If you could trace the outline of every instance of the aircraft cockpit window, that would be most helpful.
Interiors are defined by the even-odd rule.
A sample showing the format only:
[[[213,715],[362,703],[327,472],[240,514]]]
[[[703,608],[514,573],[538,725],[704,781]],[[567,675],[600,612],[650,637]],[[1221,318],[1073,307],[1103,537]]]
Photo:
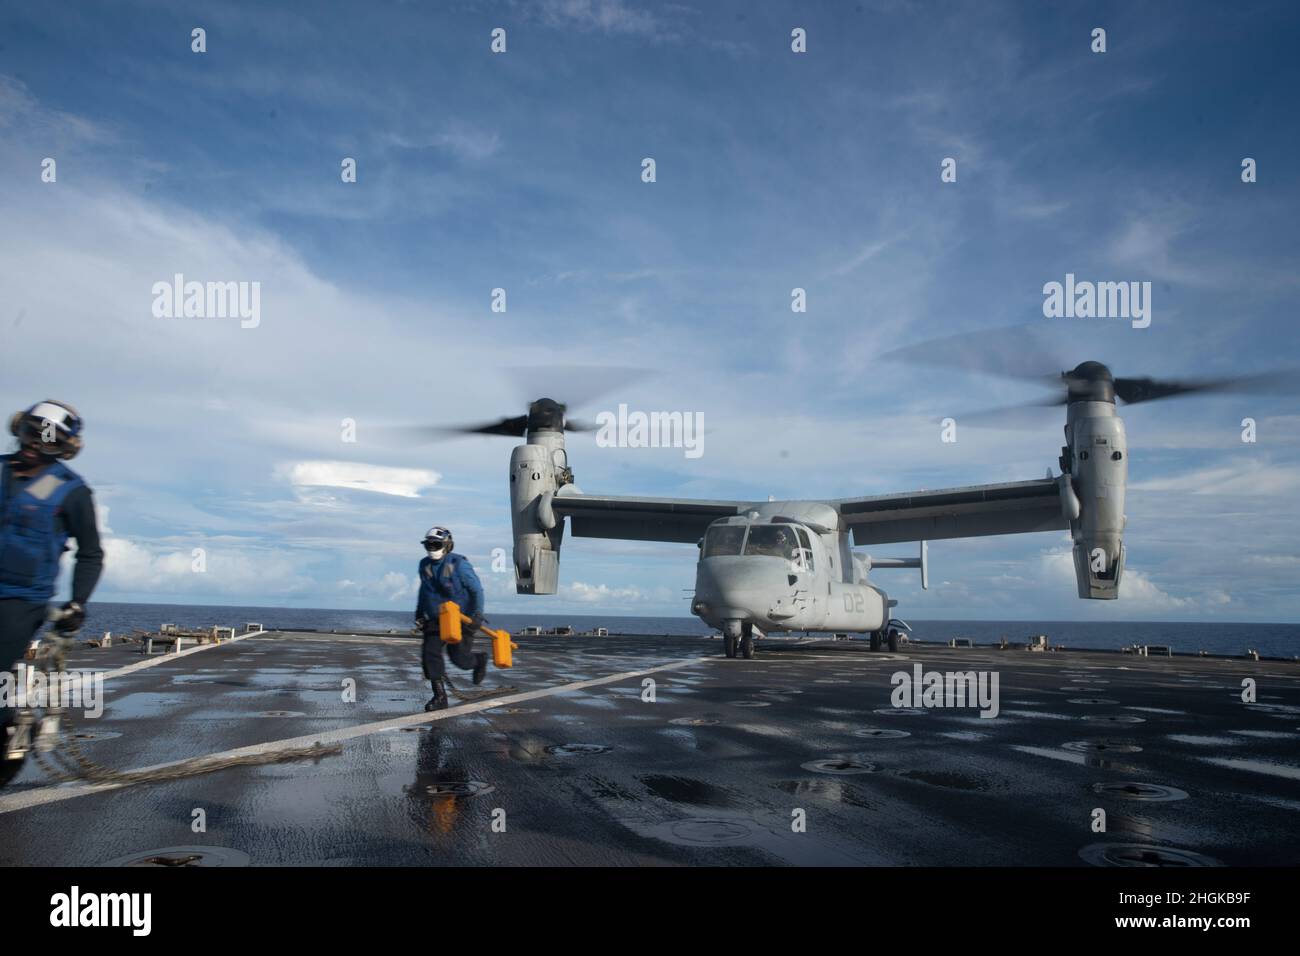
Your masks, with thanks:
[[[722,525],[708,529],[706,534],[703,552],[703,558],[725,555],[740,555],[746,529],[746,525]]]
[[[799,547],[798,539],[793,528],[787,525],[755,525],[750,528],[749,537],[745,547],[745,555],[775,556],[788,560],[793,559]]]
[[[803,527],[798,527],[797,531],[802,552],[799,561],[806,571],[814,571],[814,566],[813,553],[811,543],[808,532]]]

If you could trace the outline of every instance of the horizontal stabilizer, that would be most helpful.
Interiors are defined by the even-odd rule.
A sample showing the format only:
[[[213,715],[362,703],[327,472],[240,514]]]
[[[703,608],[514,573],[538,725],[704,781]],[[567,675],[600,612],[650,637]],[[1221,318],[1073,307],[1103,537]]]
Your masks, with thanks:
[[[928,590],[928,542],[922,540],[919,547],[919,556],[915,558],[874,558],[867,555],[866,560],[870,569],[904,569],[919,568],[921,572],[922,588]]]

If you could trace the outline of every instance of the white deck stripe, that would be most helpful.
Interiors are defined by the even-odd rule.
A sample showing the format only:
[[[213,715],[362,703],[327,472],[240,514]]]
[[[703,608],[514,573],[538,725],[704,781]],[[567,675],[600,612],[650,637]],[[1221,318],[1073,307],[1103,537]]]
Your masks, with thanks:
[[[421,640],[420,636],[414,635],[403,637],[399,635],[374,635],[334,634],[299,632],[278,632],[277,641],[315,642],[337,644],[378,644],[408,646],[416,646]]]
[[[129,772],[145,772],[168,768],[195,760],[222,760],[226,758],[267,754],[306,747],[317,743],[326,744],[341,742],[390,730],[413,726],[591,687],[618,682],[715,660],[709,657],[696,657],[638,671],[631,671],[473,702],[430,713],[418,714],[238,748],[217,753],[150,766]],[[0,797],[0,814],[136,785],[129,783],[107,783],[103,784],[46,787]]]
[[[263,635],[269,632],[263,630],[225,639],[218,643],[203,644],[177,652],[165,652],[156,657],[128,665],[103,673],[104,679],[127,674],[191,655],[203,651],[212,650],[236,642]]]
[[[1086,765],[1087,761],[1084,755],[1048,748],[1024,745],[1012,745],[1011,749],[1032,755],[1071,763],[1079,765]]]
[[[199,645],[179,652],[162,652],[159,656],[151,658],[108,671],[81,672],[79,676],[68,681],[68,687],[77,686],[88,677],[92,680],[96,677],[106,680],[156,666],[203,651],[210,650],[252,637],[260,636],[269,632],[264,630],[222,640],[220,643]]]
[[[1269,775],[1292,780],[1300,780],[1300,767],[1272,762],[1256,760],[1225,758],[1201,757],[1203,761],[1236,770],[1240,770]]]

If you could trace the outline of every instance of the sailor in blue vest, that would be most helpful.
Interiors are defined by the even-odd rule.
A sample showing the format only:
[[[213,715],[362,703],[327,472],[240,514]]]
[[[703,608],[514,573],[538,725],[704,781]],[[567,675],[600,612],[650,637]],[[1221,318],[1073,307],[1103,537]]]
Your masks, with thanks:
[[[481,584],[470,562],[462,555],[453,553],[454,541],[450,530],[440,526],[429,529],[422,542],[427,555],[419,564],[418,572],[420,585],[415,624],[423,631],[422,661],[425,676],[433,685],[433,697],[424,705],[427,712],[448,707],[444,678],[446,670],[443,652],[462,670],[473,669],[473,684],[480,684],[486,675],[487,653],[472,650],[473,638],[483,623],[484,595]],[[472,621],[462,626],[462,640],[455,644],[444,644],[440,637],[438,615],[440,604],[453,600]]]
[[[9,428],[20,444],[16,452],[0,457],[0,667],[12,670],[48,618],[61,633],[72,634],[79,630],[85,618],[85,606],[101,574],[103,559],[91,490],[65,463],[81,450],[82,419],[68,404],[48,399],[12,416]],[[60,561],[69,537],[78,541],[70,600],[57,609],[48,606],[54,596]],[[12,708],[0,708],[0,786],[18,772],[22,759],[4,759],[8,751],[9,731],[15,714]]]

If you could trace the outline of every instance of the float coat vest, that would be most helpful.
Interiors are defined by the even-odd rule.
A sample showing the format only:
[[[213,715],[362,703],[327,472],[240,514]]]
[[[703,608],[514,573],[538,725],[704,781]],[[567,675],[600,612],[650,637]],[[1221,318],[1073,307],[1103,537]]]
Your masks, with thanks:
[[[0,469],[0,599],[16,599],[37,603],[47,602],[54,594],[60,559],[66,545],[67,535],[59,518],[62,503],[70,492],[84,485],[83,479],[61,462],[55,461],[34,477],[21,483],[13,476],[10,463],[6,462]]]
[[[471,616],[482,611],[484,605],[482,586],[469,561],[457,553],[451,553],[436,561],[427,557],[420,561],[419,568],[420,589],[417,614],[432,623],[438,620],[438,608],[443,602],[454,601],[465,615]]]

